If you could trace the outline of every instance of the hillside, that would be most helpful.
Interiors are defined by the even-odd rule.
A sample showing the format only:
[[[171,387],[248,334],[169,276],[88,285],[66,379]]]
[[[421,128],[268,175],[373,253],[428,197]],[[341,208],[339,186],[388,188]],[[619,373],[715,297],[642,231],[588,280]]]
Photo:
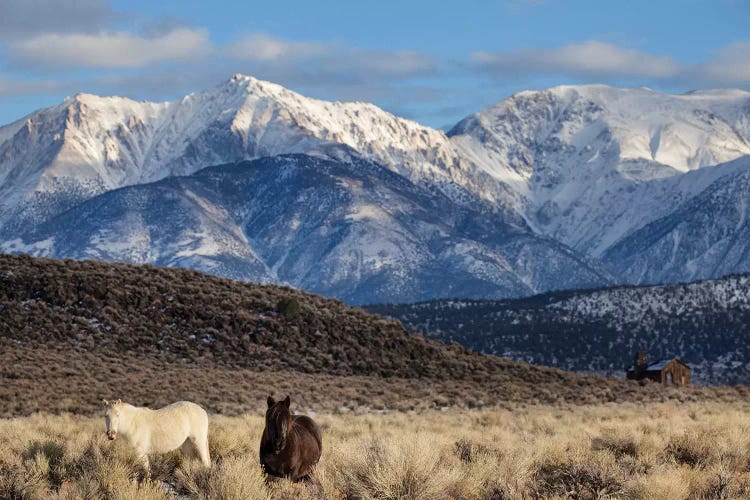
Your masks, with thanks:
[[[480,351],[532,363],[572,370],[621,375],[637,350],[647,350],[652,358],[679,357],[693,368],[693,383],[714,384],[750,384],[750,329],[750,275],[745,274],[694,283],[645,287],[619,287],[591,290],[552,292],[523,299],[495,301],[452,300],[427,302],[410,305],[391,305],[369,306],[369,310],[402,320],[408,327],[434,338],[457,342]]]
[[[119,396],[136,404],[157,405],[181,398],[197,400],[213,412],[237,413],[261,407],[268,393],[292,392],[302,408],[327,409],[400,409],[451,406],[492,406],[505,403],[626,401],[675,397],[682,399],[733,399],[745,393],[743,388],[675,390],[565,372],[475,353],[457,345],[446,345],[406,331],[401,324],[331,300],[282,287],[241,283],[188,270],[84,261],[64,261],[0,255],[0,414],[5,416],[40,410],[96,411],[103,397]]]

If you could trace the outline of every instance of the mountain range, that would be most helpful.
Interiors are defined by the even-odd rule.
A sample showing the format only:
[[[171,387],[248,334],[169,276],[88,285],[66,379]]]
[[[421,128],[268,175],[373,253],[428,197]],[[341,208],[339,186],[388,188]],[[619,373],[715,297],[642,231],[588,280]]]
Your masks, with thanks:
[[[719,89],[672,96],[644,88],[622,89],[599,85],[558,87],[542,91],[525,91],[467,118],[446,133],[394,116],[371,104],[328,102],[308,98],[274,84],[237,74],[217,87],[163,104],[81,94],[0,128],[0,251],[56,257],[89,258],[188,267],[244,280],[284,283],[354,303],[405,302],[445,297],[496,298],[523,296],[554,289],[684,281],[750,270],[746,214],[750,165],[750,92]]]

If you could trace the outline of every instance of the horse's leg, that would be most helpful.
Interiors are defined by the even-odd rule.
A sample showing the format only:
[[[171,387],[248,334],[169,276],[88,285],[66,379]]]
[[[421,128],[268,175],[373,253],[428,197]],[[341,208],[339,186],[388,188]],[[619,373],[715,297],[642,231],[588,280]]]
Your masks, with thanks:
[[[200,457],[202,462],[205,467],[211,467],[211,461],[209,447],[207,438],[206,438],[201,448],[201,454],[200,452],[201,457]]]
[[[141,464],[144,470],[144,480],[149,480],[150,478],[150,462],[147,454],[143,452],[140,456],[140,458]]]
[[[209,450],[207,433],[205,433],[201,436],[196,437],[193,443],[194,447],[197,451],[198,456],[202,463],[206,467],[210,467],[211,463]]]

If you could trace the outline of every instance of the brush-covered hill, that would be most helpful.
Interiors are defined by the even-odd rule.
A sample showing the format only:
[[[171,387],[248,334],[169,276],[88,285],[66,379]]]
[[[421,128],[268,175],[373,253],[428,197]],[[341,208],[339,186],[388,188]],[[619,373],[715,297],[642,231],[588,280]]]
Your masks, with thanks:
[[[291,393],[302,409],[398,409],[452,406],[489,406],[507,403],[595,402],[669,398],[735,398],[743,389],[699,389],[681,392],[535,366],[472,352],[456,344],[448,345],[408,332],[400,323],[332,300],[288,288],[239,282],[184,269],[0,255],[0,415],[16,415],[38,410],[94,411],[103,397],[117,396],[137,404],[156,406],[180,399],[192,399],[213,411],[235,413],[260,408],[267,393]]]
[[[631,364],[634,351],[647,350],[653,358],[678,357],[693,367],[692,381],[704,384],[750,384],[750,328],[750,274],[740,274],[717,279],[681,284],[551,292],[528,298],[511,300],[459,300],[426,302],[409,305],[369,306],[372,311],[402,320],[407,326],[430,337],[459,342],[476,350],[523,361],[577,371],[622,374],[624,367]]]

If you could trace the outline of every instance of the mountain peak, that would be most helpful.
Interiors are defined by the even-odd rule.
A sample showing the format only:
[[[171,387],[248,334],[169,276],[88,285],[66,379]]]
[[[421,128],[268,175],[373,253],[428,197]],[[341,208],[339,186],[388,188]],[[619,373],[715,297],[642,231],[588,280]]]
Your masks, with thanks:
[[[262,88],[270,85],[273,86],[280,87],[280,85],[274,84],[272,82],[261,80],[252,76],[239,73],[236,73],[223,83],[218,86],[221,87],[251,88]]]
[[[252,76],[246,75],[240,73],[236,73],[217,87],[221,91],[227,91],[231,93],[239,92],[243,92],[247,94],[251,94],[275,96],[279,96],[283,94],[298,95],[292,91],[278,84],[256,78]]]
[[[532,227],[572,247],[596,256],[618,240],[672,207],[674,193],[686,196],[700,185],[679,184],[682,174],[729,162],[750,153],[750,127],[747,120],[747,93],[730,90],[707,91],[683,95],[667,94],[643,87],[622,88],[597,84],[559,86],[545,90],[521,92],[460,122],[448,134],[456,143],[464,145],[495,178],[504,179],[517,192],[518,206]]]
[[[253,77],[248,76],[241,73],[235,73],[229,80],[229,82],[234,82],[247,79],[252,79]]]

